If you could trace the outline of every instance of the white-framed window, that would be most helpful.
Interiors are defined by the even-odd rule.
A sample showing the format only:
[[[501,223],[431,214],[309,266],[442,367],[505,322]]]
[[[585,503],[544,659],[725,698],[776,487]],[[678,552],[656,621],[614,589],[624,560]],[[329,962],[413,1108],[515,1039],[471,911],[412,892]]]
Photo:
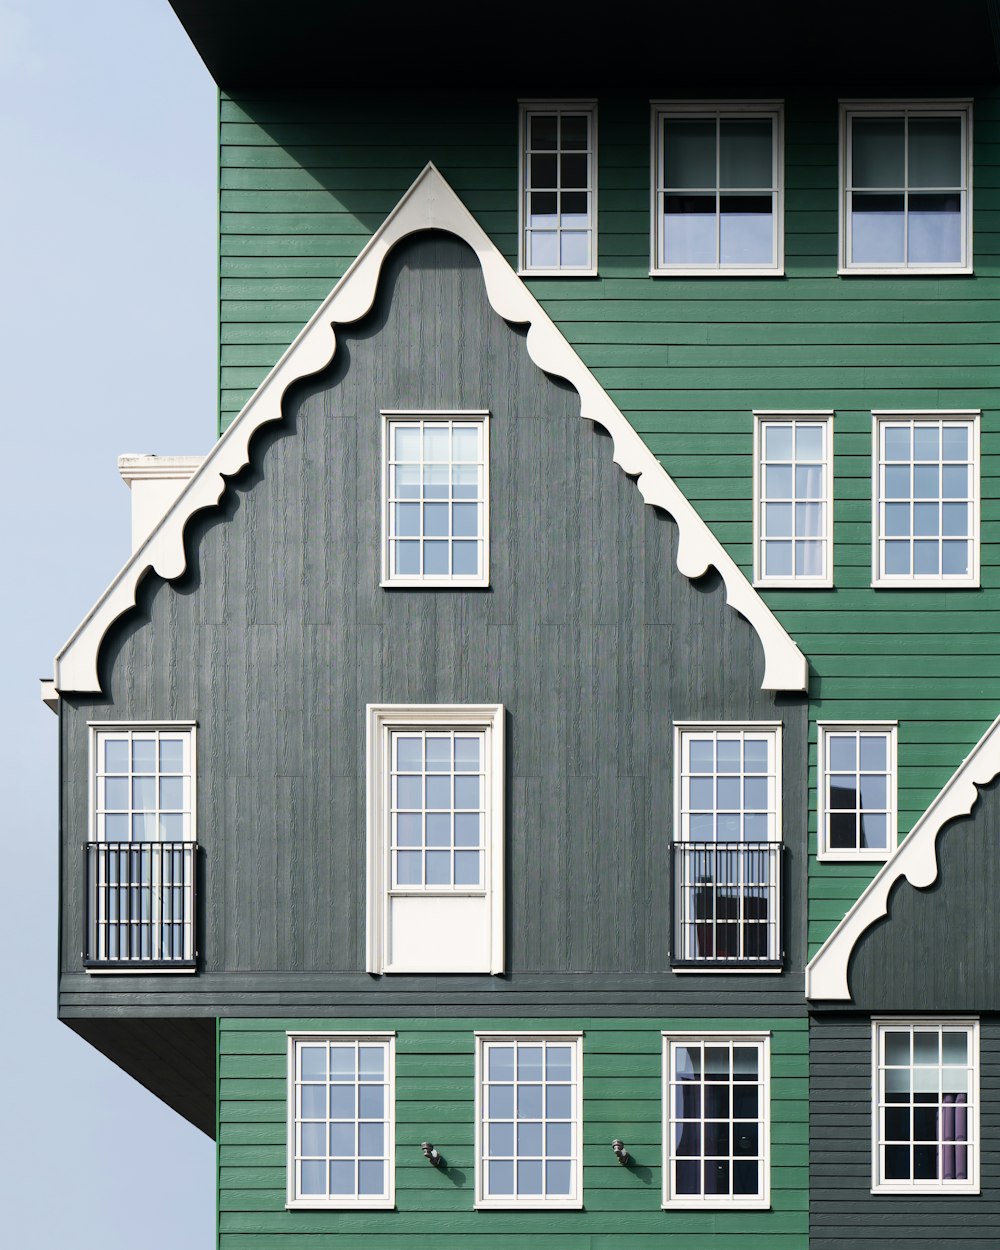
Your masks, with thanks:
[[[754,411],[754,560],[755,584],[774,587],[833,586],[833,529],[832,411],[795,412]]]
[[[196,972],[197,962],[195,890],[197,883],[196,807],[196,725],[192,722],[90,722],[90,793],[85,892],[86,909],[84,967],[88,972],[144,972],[153,967],[178,972]]]
[[[955,586],[979,586],[980,469],[980,415],[978,411],[889,411],[873,412],[873,587],[898,586],[936,588]]]
[[[561,1031],[530,1033],[487,1032],[476,1034],[476,1206],[480,1208],[582,1208],[582,1033]]]
[[[818,858],[827,861],[885,860],[897,845],[897,727],[895,722],[831,722],[818,724]]]
[[[781,102],[766,101],[705,103],[680,101],[652,103],[652,274],[657,275],[773,275],[783,273],[783,110]]]
[[[875,1019],[872,1023],[873,1064],[872,1189],[874,1193],[954,1192],[979,1193],[979,1021],[974,1019]]]
[[[391,1032],[358,1033],[309,1031],[288,1033],[287,1207],[294,1208],[390,1208],[394,1206],[394,1069],[395,1035]]]
[[[597,104],[591,100],[569,101],[524,101],[520,102],[519,145],[519,272],[538,276],[594,276],[597,272]]]
[[[502,705],[385,705],[368,706],[368,970],[372,972],[502,972],[503,966],[504,830],[504,711]]]
[[[769,1175],[770,1157],[770,1035],[766,1033],[692,1033],[671,1031],[663,1033],[663,1206],[671,1208],[767,1208],[770,1204]]]
[[[489,585],[489,412],[477,411],[383,411],[382,550],[382,585],[409,587],[481,587]]]
[[[841,101],[840,174],[840,273],[972,273],[972,105],[966,101],[893,102],[893,101]]]
[[[775,722],[725,723],[675,723],[674,838],[673,850],[674,910],[673,962],[677,965],[780,966],[783,955],[781,912],[781,725]]]
[[[91,790],[90,823],[91,841],[106,843],[147,842],[195,842],[195,726],[193,722],[91,722]]]

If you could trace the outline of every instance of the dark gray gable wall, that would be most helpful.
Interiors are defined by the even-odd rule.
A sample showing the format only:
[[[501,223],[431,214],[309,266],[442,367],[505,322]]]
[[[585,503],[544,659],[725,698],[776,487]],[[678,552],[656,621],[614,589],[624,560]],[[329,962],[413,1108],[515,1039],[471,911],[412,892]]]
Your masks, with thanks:
[[[148,578],[137,609],[115,629],[102,654],[107,701],[65,700],[62,719],[64,852],[61,1011],[67,1016],[127,1010],[135,1015],[377,1011],[514,1013],[519,1010],[660,1013],[676,1008],[731,1014],[802,1013],[806,752],[806,702],[761,692],[763,657],[751,627],[728,606],[716,575],[694,586],[675,570],[675,523],[649,506],[613,461],[610,437],[579,417],[579,396],[530,362],[522,334],[491,311],[474,254],[453,238],[424,234],[400,246],[386,264],[375,308],[363,322],[339,331],[331,368],[286,395],[284,421],[254,438],[251,467],[228,489],[222,505],[189,525],[190,570],[178,584]],[[363,972],[365,903],[364,708],[380,702],[502,702],[507,710],[507,976],[374,978]],[[190,718],[198,721],[198,836],[202,849],[202,967],[196,977],[88,978],[80,971],[81,883],[79,846],[87,835],[87,720]],[[669,971],[673,720],[783,719],[787,972],[783,975],[678,976]],[[491,412],[491,589],[456,592],[379,589],[380,409],[488,408]]]

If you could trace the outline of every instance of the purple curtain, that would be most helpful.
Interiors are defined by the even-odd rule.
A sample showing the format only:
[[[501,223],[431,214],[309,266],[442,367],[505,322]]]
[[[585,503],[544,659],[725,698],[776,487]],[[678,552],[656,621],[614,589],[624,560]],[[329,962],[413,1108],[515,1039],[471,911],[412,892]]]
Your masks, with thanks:
[[[968,1118],[967,1095],[963,1093],[943,1095],[942,1120],[942,1142],[943,1148],[942,1171],[942,1180],[968,1180]]]

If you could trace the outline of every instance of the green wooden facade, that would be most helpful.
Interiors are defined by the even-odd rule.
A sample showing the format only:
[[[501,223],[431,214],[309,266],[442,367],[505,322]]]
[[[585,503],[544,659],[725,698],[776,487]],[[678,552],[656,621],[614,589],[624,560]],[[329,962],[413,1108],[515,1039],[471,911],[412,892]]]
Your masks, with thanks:
[[[833,408],[835,461],[834,590],[764,590],[764,597],[811,661],[811,719],[899,720],[899,832],[905,834],[992,719],[1000,702],[1000,579],[994,545],[1000,531],[996,412],[1000,404],[1000,155],[1000,92],[974,94],[974,277],[837,277],[838,94],[790,95],[775,81],[759,83],[755,97],[785,100],[785,276],[781,278],[649,278],[649,96],[657,93],[596,92],[599,108],[599,233],[597,278],[528,279],[531,289],[748,575],[752,575],[752,409]],[[517,258],[517,90],[463,93],[460,110],[449,93],[353,90],[349,95],[262,91],[222,94],[220,109],[220,410],[224,429],[428,159],[434,161],[513,264]],[[871,477],[873,408],[982,408],[982,590],[871,590]],[[815,950],[873,874],[871,865],[820,864],[813,857],[810,874],[809,944]],[[815,732],[812,728],[810,839],[815,850]],[[949,98],[973,94],[968,84],[936,93]]]
[[[347,1245],[364,1250],[459,1250],[473,1243],[484,1250],[528,1250],[540,1242],[549,1250],[605,1250],[625,1246],[648,1250],[668,1244],[677,1250],[806,1250],[808,1242],[807,1117],[808,1031],[805,1019],[758,1017],[753,1026],[771,1031],[771,1209],[767,1211],[662,1211],[661,1029],[742,1029],[747,1020],[710,1017],[544,1017],[535,1015],[491,1020],[488,1027],[528,1030],[548,1027],[583,1030],[584,1142],[583,1211],[478,1211],[474,1209],[474,1030],[484,1028],[482,1018],[374,1017],[223,1019],[219,1028],[219,1244],[222,1250],[274,1250]],[[396,1209],[391,1211],[285,1211],[287,1029],[395,1029],[396,1033]],[[448,1166],[440,1171],[427,1165],[419,1146],[426,1138],[437,1144]],[[609,1146],[615,1137],[623,1138],[635,1160],[629,1168],[619,1166]]]

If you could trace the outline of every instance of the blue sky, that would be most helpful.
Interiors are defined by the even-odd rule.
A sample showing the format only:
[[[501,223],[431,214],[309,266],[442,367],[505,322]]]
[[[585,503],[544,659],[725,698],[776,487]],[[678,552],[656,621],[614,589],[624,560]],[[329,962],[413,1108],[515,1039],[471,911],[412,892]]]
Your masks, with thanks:
[[[203,453],[215,438],[216,328],[216,89],[165,0],[0,0],[0,334],[4,484],[0,494],[0,541],[6,569],[0,671],[3,706],[0,776],[0,932],[5,983],[0,1041],[0,1243],[17,1250],[160,1250],[214,1246],[214,1146],[56,1020],[56,719],[38,700],[38,677],[52,674],[52,657],[129,554],[129,495],[115,468],[120,452]]]

